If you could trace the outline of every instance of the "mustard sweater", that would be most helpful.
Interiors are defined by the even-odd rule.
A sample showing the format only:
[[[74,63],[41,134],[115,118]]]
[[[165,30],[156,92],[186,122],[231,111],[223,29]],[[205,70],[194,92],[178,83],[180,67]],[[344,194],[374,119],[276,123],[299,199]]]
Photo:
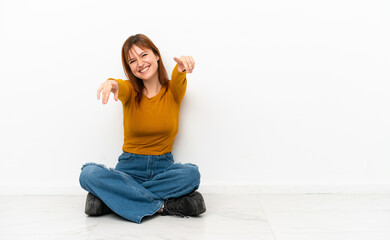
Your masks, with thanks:
[[[165,88],[162,88],[156,96],[149,98],[144,94],[139,107],[136,107],[135,97],[136,93],[130,81],[126,80],[109,78],[118,82],[119,88],[119,99],[122,103],[123,107],[124,142],[123,151],[137,154],[150,155],[159,155],[171,152],[173,143],[178,130],[180,105],[185,94],[187,82],[186,79],[186,72],[179,73],[177,63],[173,70],[171,78],[168,85],[168,90],[164,96]]]

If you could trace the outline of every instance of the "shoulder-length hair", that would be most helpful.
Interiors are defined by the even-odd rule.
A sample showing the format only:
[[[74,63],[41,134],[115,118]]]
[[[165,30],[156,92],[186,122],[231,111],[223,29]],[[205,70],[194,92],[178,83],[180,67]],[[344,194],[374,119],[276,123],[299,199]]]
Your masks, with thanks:
[[[158,49],[150,39],[146,36],[142,34],[137,34],[129,37],[124,43],[122,47],[122,52],[121,54],[124,71],[127,77],[130,81],[136,93],[135,99],[136,101],[136,105],[139,106],[143,96],[143,91],[145,87],[142,79],[135,77],[131,70],[128,60],[129,58],[129,51],[132,47],[134,45],[144,50],[149,49],[153,51],[153,53],[159,57],[158,64],[158,74],[159,80],[162,86],[166,88],[164,94],[167,92],[168,88],[169,79],[161,57],[160,53]]]

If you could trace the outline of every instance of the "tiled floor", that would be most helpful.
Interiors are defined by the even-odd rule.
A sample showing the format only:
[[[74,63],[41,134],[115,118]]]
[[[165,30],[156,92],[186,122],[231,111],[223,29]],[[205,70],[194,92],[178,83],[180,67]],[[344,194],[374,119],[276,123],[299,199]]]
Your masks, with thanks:
[[[113,239],[117,240],[124,239],[175,239],[197,239],[228,240],[232,239],[297,240],[358,240],[362,239],[373,240],[390,240],[390,194],[234,194],[230,195],[214,194],[204,194],[207,207],[207,212],[201,217],[185,219],[167,216],[158,216],[145,219],[142,224],[136,224],[125,220],[113,214],[101,217],[87,217],[83,212],[85,196],[0,196],[0,240],[29,239],[73,239]]]

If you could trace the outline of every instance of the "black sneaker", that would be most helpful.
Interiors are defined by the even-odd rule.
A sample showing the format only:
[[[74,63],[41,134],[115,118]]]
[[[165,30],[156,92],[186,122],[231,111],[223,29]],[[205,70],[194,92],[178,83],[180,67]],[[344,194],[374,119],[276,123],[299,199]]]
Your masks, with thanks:
[[[206,208],[204,200],[202,196],[199,192],[195,191],[189,194],[178,198],[174,198],[168,199],[164,202],[164,206],[161,214],[164,215],[174,215],[183,217],[188,216],[195,216],[204,213],[206,210]]]
[[[112,210],[105,205],[102,200],[90,193],[89,192],[86,199],[85,212],[86,214],[90,216],[99,216],[107,214],[112,212]]]

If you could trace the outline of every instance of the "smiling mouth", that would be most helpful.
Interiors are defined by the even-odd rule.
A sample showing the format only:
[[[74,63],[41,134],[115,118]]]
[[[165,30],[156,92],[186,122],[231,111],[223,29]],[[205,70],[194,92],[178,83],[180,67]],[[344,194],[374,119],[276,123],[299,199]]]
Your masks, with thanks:
[[[140,74],[147,72],[149,70],[150,66],[149,66],[145,68],[138,72],[142,73]]]

